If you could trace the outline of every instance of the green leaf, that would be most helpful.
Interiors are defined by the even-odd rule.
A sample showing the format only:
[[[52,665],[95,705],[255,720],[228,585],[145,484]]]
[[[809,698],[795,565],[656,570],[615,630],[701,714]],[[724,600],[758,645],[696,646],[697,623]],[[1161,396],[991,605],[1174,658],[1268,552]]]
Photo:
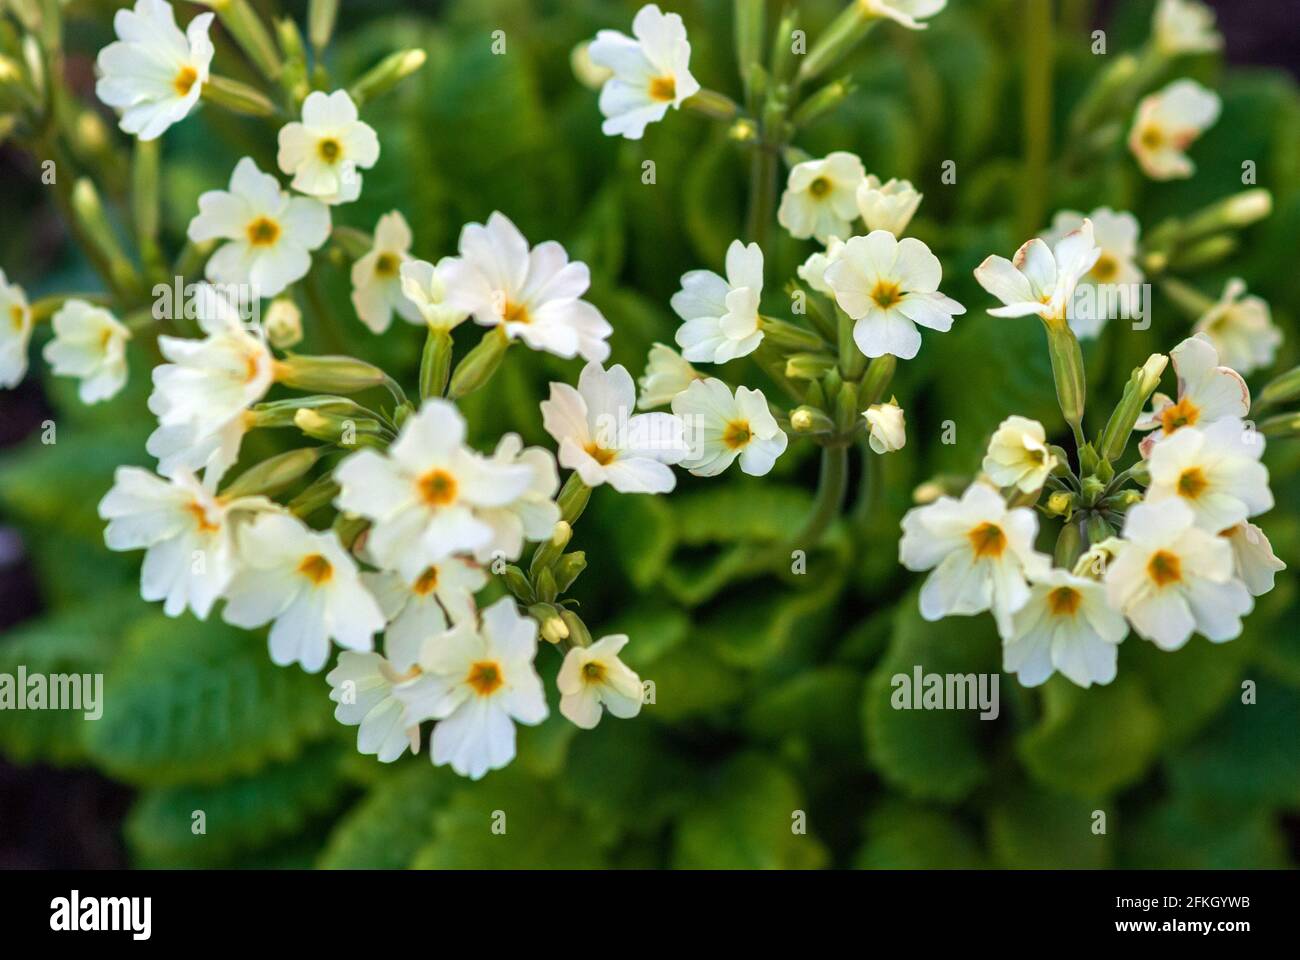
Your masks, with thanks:
[[[594,491],[588,510],[593,514],[593,525],[599,528],[608,539],[601,547],[623,567],[624,571],[638,590],[646,590],[657,582],[672,552],[677,538],[673,518],[662,498],[649,495],[618,495],[611,488]]]
[[[1163,745],[1170,746],[1184,742],[1199,732],[1239,686],[1244,662],[1254,644],[1244,637],[1226,644],[1215,644],[1197,636],[1179,651],[1167,652],[1146,641],[1132,636],[1120,648],[1119,677],[1138,676],[1159,711]],[[1246,619],[1246,631],[1255,631],[1257,613]]]
[[[856,855],[853,866],[863,869],[980,869],[985,867],[984,856],[969,830],[949,814],[936,809],[890,801],[873,811],[868,817],[864,828],[866,840]]]
[[[771,690],[757,696],[745,714],[745,727],[754,736],[765,741],[790,744],[795,754],[815,759],[818,764],[832,763],[839,769],[855,765],[862,756],[861,726],[856,720],[860,716],[862,688],[860,673],[849,668],[831,666],[800,673]]]
[[[462,781],[447,767],[434,767],[425,755],[398,762],[335,826],[317,865],[327,869],[399,869],[409,867],[418,853],[433,836],[433,814],[445,804],[452,791]]]
[[[1217,810],[1175,799],[1153,807],[1131,823],[1126,820],[1120,835],[1120,866],[1130,869],[1216,870],[1281,869],[1288,867],[1286,839],[1273,817],[1263,812],[1247,814]]]
[[[1082,799],[1028,787],[1018,789],[1012,784],[1002,784],[988,814],[988,831],[990,852],[997,866],[1014,869],[1100,869],[1109,865],[1112,850],[1109,834],[1093,834],[1095,804]],[[1112,811],[1102,810],[1110,817]]]
[[[721,713],[741,698],[744,692],[744,686],[737,671],[721,663],[711,654],[687,643],[657,659],[648,668],[638,668],[634,659],[628,658],[629,665],[640,670],[642,681],[653,682],[653,702],[647,700],[641,714],[657,722],[673,724],[689,718]]]

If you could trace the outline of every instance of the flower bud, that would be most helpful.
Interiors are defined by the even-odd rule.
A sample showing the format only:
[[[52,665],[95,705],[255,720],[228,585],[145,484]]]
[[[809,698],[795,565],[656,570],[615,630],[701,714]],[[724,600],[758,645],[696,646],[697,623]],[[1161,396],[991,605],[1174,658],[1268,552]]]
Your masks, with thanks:
[[[1279,439],[1300,437],[1300,413],[1287,413],[1268,418],[1258,425],[1259,432],[1266,437]]]
[[[345,356],[318,356],[292,355],[285,360],[275,363],[275,380],[289,387],[312,392],[353,393],[384,385],[389,379],[382,369],[363,361]]]
[[[345,447],[375,445],[373,441],[377,441],[382,445],[385,429],[374,419],[359,419],[321,412],[315,409],[301,408],[294,415],[294,425],[306,435]]]
[[[310,0],[308,10],[308,33],[312,46],[319,51],[328,45],[333,33],[339,5],[339,0]]]
[[[277,110],[273,102],[256,88],[225,77],[211,75],[203,86],[201,96],[206,100],[237,114],[258,117],[270,117],[275,115]]]
[[[764,340],[779,350],[792,353],[805,352],[818,352],[825,349],[826,345],[822,338],[814,332],[791,323],[768,317],[761,317],[761,327]]]
[[[98,259],[108,269],[114,287],[119,291],[131,292],[138,290],[141,285],[140,277],[132,263],[125,255],[103,209],[99,194],[91,180],[87,178],[80,178],[74,184],[71,196],[71,207],[74,218],[86,237],[92,257]]]
[[[1093,505],[1099,500],[1105,489],[1105,483],[1095,476],[1090,475],[1083,478],[1081,485],[1081,493],[1084,503],[1088,505]]]
[[[557,499],[557,504],[560,508],[562,519],[570,525],[575,524],[584,510],[590,497],[591,489],[582,480],[577,472],[572,472],[566,481]]]
[[[872,360],[868,366],[863,380],[859,396],[860,400],[866,404],[873,405],[879,402],[883,397],[897,369],[897,358],[891,354],[886,354]]]
[[[833,433],[836,425],[825,412],[815,407],[804,404],[791,411],[790,416],[790,426],[794,432],[803,435],[821,435]]]
[[[1064,319],[1046,323],[1049,353],[1059,404],[1065,419],[1077,432],[1084,416],[1086,385],[1082,353],[1078,340]]]
[[[584,551],[573,551],[560,557],[553,566],[558,590],[562,593],[567,592],[577,578],[585,569],[587,564]]]
[[[536,598],[531,585],[521,569],[515,565],[511,564],[506,566],[503,576],[507,587],[514,596],[522,602],[530,604],[534,602]]]
[[[1112,525],[1098,512],[1094,512],[1089,516],[1086,526],[1089,544],[1099,544],[1113,536],[1115,531]]]
[[[830,67],[854,48],[867,34],[878,18],[859,0],[853,0],[820,35],[818,40],[804,58],[798,72],[798,81],[805,84]]]
[[[528,608],[529,615],[538,621],[542,638],[553,644],[557,644],[569,638],[570,634],[570,628],[562,617],[561,611],[549,603],[535,603]]]
[[[360,78],[349,91],[352,98],[358,106],[392,89],[400,82],[420,69],[426,61],[427,55],[423,49],[409,49],[391,54]]]
[[[274,456],[249,469],[242,474],[221,493],[223,497],[231,498],[255,495],[273,496],[283,491],[302,477],[316,465],[324,450],[321,446],[294,450]]]
[[[1075,501],[1074,495],[1067,491],[1055,491],[1047,499],[1045,507],[1049,515],[1068,517],[1073,512]]]
[[[825,353],[797,353],[791,355],[786,359],[785,374],[787,378],[802,380],[818,380],[835,365],[835,358]]]
[[[1068,569],[1074,564],[1082,549],[1082,537],[1079,522],[1067,522],[1062,528],[1058,536],[1054,551],[1054,563],[1058,566]]]
[[[1125,387],[1122,397],[1103,430],[1098,443],[1098,454],[1104,461],[1113,462],[1121,457],[1134,427],[1152,393],[1157,388],[1169,357],[1159,353],[1150,355],[1142,367],[1134,369]]]
[[[571,610],[565,608],[560,610],[559,615],[568,632],[569,639],[576,645],[585,647],[592,645],[592,637],[585,624],[577,614]]]
[[[496,326],[486,331],[478,344],[465,355],[452,373],[447,396],[454,400],[459,399],[478,389],[488,382],[500,365],[511,342],[508,338],[503,326]]]
[[[539,601],[545,603],[554,603],[559,590],[550,567],[543,567],[534,578],[534,592]]]
[[[1300,397],[1300,365],[1280,375],[1268,383],[1261,391],[1257,398],[1256,410],[1292,401]]]
[[[268,340],[273,347],[283,350],[294,346],[301,342],[303,335],[301,312],[292,299],[287,297],[280,297],[272,301],[264,318],[263,325]]]
[[[440,397],[446,389],[450,373],[453,344],[450,329],[429,327],[422,357],[420,372],[420,396],[422,400],[431,397]]]
[[[265,25],[247,0],[206,0],[206,5],[215,11],[219,20],[242,50],[266,78],[274,80],[279,76],[281,66],[278,51]]]
[[[542,571],[550,567],[566,547],[572,536],[572,527],[568,522],[561,520],[556,523],[551,537],[536,548],[530,563],[530,572],[535,578]]]
[[[833,81],[827,84],[811,95],[799,106],[791,120],[796,127],[803,127],[811,124],[840,105],[854,89],[850,81],[846,79]]]

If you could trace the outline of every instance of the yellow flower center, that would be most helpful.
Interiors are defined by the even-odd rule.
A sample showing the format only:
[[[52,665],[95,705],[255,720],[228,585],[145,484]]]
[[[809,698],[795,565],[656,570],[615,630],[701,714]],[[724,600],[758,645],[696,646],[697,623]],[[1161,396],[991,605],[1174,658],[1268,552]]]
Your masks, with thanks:
[[[872,299],[880,309],[885,310],[889,309],[901,301],[902,295],[899,283],[881,278],[877,282],[870,295]]]
[[[722,438],[724,445],[733,450],[745,447],[752,440],[752,433],[748,421],[736,420],[728,423],[724,430]]]
[[[11,325],[15,331],[21,331],[25,324],[26,314],[23,308],[19,304],[14,304],[9,309],[9,314]]]
[[[602,466],[608,465],[616,458],[617,452],[603,447],[594,441],[590,441],[584,445],[584,449],[596,462]]]
[[[196,501],[190,501],[185,508],[194,519],[198,532],[205,533],[214,533],[220,530],[220,525],[211,521],[204,506]]]
[[[1090,272],[1093,279],[1103,283],[1113,280],[1119,274],[1119,263],[1115,257],[1104,252],[1098,259]]]
[[[313,554],[304,558],[298,568],[298,572],[308,579],[314,586],[319,586],[327,582],[332,578],[333,572],[332,564],[322,555],[318,554]]]
[[[508,323],[521,323],[526,324],[531,322],[531,318],[526,304],[507,301],[502,314],[502,321]]]
[[[1163,147],[1166,141],[1165,135],[1162,129],[1156,124],[1148,124],[1142,130],[1139,136],[1139,141],[1144,148],[1149,151],[1156,151]]]
[[[455,477],[443,469],[434,469],[421,477],[417,483],[421,497],[429,506],[440,507],[452,503],[456,498],[458,487]]]
[[[317,151],[320,158],[327,163],[332,164],[339,159],[343,152],[342,147],[338,140],[333,138],[324,138],[319,141],[317,145]]]
[[[491,695],[503,685],[502,673],[498,663],[493,661],[478,661],[471,665],[465,681],[480,696],[485,697]]]
[[[1184,426],[1196,425],[1200,416],[1199,408],[1188,398],[1184,397],[1177,402],[1166,407],[1160,412],[1159,416],[1162,432],[1167,435],[1172,433]]]
[[[263,216],[251,222],[247,228],[247,233],[251,246],[270,246],[276,242],[280,234],[280,227],[277,222],[267,217]]]
[[[589,684],[597,684],[602,683],[605,679],[607,671],[603,663],[596,661],[590,661],[583,666],[582,671],[584,681]]]
[[[1150,557],[1147,568],[1149,576],[1160,588],[1181,581],[1181,562],[1177,556],[1167,551],[1161,550],[1156,552]]]
[[[173,87],[181,97],[187,96],[198,78],[198,73],[193,67],[186,65],[181,68],[176,75],[173,81]]]
[[[432,593],[436,590],[438,583],[438,570],[436,566],[431,566],[422,573],[413,586],[413,591],[420,596],[426,596]]]
[[[995,559],[1001,556],[1007,545],[1006,536],[999,526],[990,522],[983,522],[967,534],[976,559],[990,558]]]
[[[669,75],[652,78],[649,85],[649,95],[651,99],[662,102],[673,102],[676,98],[675,78]]]
[[[397,274],[399,269],[399,261],[397,257],[390,253],[381,253],[375,262],[375,274],[381,276],[392,276]]]
[[[1082,600],[1081,592],[1071,587],[1063,586],[1053,589],[1047,596],[1047,603],[1052,614],[1058,616],[1073,616],[1080,607]]]
[[[1180,496],[1189,499],[1196,499],[1209,486],[1209,482],[1201,468],[1197,467],[1185,469],[1180,475],[1177,482],[1177,489]]]

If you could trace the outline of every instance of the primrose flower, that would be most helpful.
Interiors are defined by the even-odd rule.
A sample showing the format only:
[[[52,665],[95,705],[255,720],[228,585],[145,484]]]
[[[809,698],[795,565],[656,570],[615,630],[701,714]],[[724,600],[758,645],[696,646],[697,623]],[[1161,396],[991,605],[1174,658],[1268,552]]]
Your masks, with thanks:
[[[855,198],[858,210],[868,231],[885,230],[897,236],[901,236],[918,208],[923,196],[906,180],[891,179],[883,183],[874,174],[866,176],[857,188]]]
[[[906,441],[904,412],[895,399],[891,398],[890,402],[873,404],[863,414],[869,425],[869,446],[875,453],[882,454],[902,449]]]
[[[1162,393],[1153,394],[1151,410],[1138,420],[1134,428],[1141,430],[1159,430],[1150,440],[1167,436],[1186,426],[1206,426],[1224,418],[1245,420],[1250,408],[1249,388],[1241,376],[1229,367],[1220,365],[1218,354],[1208,336],[1202,334],[1185,340],[1169,352],[1177,377],[1177,402]],[[1151,445],[1144,440],[1143,455],[1149,455]]]
[[[1193,331],[1208,337],[1215,346],[1222,363],[1244,375],[1273,364],[1276,350],[1283,340],[1283,333],[1273,324],[1269,304],[1258,296],[1244,296],[1247,287],[1240,278],[1232,278],[1227,283],[1220,300],[1197,321]]]
[[[1059,211],[1053,219],[1052,228],[1042,237],[1047,244],[1055,245],[1071,233],[1081,229],[1085,221],[1092,223],[1094,241],[1101,251],[1093,265],[1078,281],[1072,309],[1069,313],[1069,325],[1081,340],[1098,336],[1108,320],[1119,316],[1132,317],[1139,306],[1140,286],[1146,278],[1136,262],[1140,229],[1138,221],[1131,213],[1114,211],[1102,206],[1086,216],[1070,210]]]
[[[1086,688],[1094,683],[1107,684],[1115,678],[1118,646],[1127,634],[1128,626],[1123,616],[1109,606],[1104,585],[1055,567],[1035,578],[1031,585],[1029,600],[1013,617],[1013,632],[1003,645],[1004,670],[1017,675],[1021,684],[1028,687],[1037,686],[1058,671],[1078,686]]]
[[[362,188],[362,176],[357,169],[370,169],[377,161],[381,149],[374,129],[361,121],[356,106],[346,91],[338,90],[328,94],[317,90],[307,95],[302,106],[302,122],[293,121],[284,125],[279,132],[277,162],[282,172],[292,176],[291,188],[331,206],[356,200]]]
[[[1215,27],[1215,15],[1212,9],[1197,0],[1160,0],[1153,17],[1152,36],[1156,49],[1166,56],[1173,56],[1215,51],[1221,49],[1224,40]]]
[[[4,271],[0,268],[0,387],[13,388],[24,378],[28,367],[28,348],[34,325],[32,312],[24,291],[19,285],[10,283]]]
[[[1155,180],[1185,179],[1193,175],[1195,167],[1184,151],[1217,120],[1221,109],[1221,101],[1218,95],[1190,79],[1180,79],[1140,101],[1128,141],[1129,148],[1146,175]]]
[[[555,458],[549,450],[539,447],[525,447],[518,434],[508,433],[501,437],[489,462],[502,467],[522,467],[530,472],[531,481],[518,497],[500,506],[479,506],[476,515],[493,529],[493,538],[474,554],[480,563],[486,563],[497,557],[512,559],[520,557],[525,541],[538,542],[549,539],[561,517],[560,510],[554,498],[560,486]]]
[[[413,236],[401,212],[393,211],[380,218],[376,227],[372,249],[353,263],[351,270],[352,302],[360,320],[377,335],[389,329],[394,311],[406,322],[421,323],[422,313],[417,301],[407,295],[403,271],[411,261],[409,253]]]
[[[836,151],[819,160],[810,160],[796,164],[790,171],[778,210],[778,222],[796,239],[814,237],[824,244],[832,237],[845,237],[851,234],[851,224],[858,218],[857,189],[867,176],[862,162],[856,155],[843,151]]]
[[[890,19],[911,30],[923,30],[929,26],[922,21],[942,11],[946,6],[947,0],[858,0],[862,9],[871,16]]]
[[[1026,494],[1040,489],[1059,462],[1047,446],[1044,425],[1034,420],[1014,415],[1002,421],[992,438],[982,465],[983,472],[999,487],[1015,487]]]
[[[371,652],[342,651],[339,655],[336,666],[325,677],[331,688],[330,699],[337,704],[334,715],[339,722],[349,726],[358,726],[358,749],[362,754],[375,755],[380,762],[391,763],[408,751],[415,753],[419,751],[420,737],[418,724],[406,724],[404,720],[405,707],[394,691],[398,686],[419,677],[418,668],[402,673],[381,655]]]
[[[560,713],[580,728],[589,729],[596,727],[604,710],[621,719],[631,718],[639,713],[643,700],[643,690],[641,678],[618,658],[618,654],[629,641],[627,635],[610,635],[587,647],[575,646],[567,652],[555,682],[561,694]]]
[[[1092,221],[1085,218],[1080,228],[1067,234],[1050,247],[1043,239],[1033,238],[1021,246],[1011,260],[993,255],[986,258],[974,272],[976,279],[985,290],[1005,305],[987,310],[991,316],[1012,317],[1036,315],[1049,322],[1069,318],[1073,311],[1075,288],[1102,255],[1095,242]]]
[[[953,316],[966,313],[963,306],[937,290],[943,274],[940,262],[923,242],[914,238],[898,239],[888,231],[876,230],[866,236],[850,238],[836,261],[825,269],[825,279],[834,292],[836,302],[854,320],[853,335],[857,347],[870,358],[891,354],[901,359],[912,359],[919,350],[922,339],[916,325],[943,332],[951,329]]]
[[[672,348],[656,342],[650,349],[644,374],[638,381],[640,391],[637,405],[638,409],[646,410],[669,404],[675,396],[683,391],[695,380],[702,376],[693,366]]]
[[[78,393],[83,403],[92,404],[115,396],[127,382],[126,344],[132,333],[107,310],[78,299],[67,300],[51,319],[55,336],[44,348],[43,355],[56,375],[77,377],[80,381]]]
[[[176,24],[172,6],[163,0],[138,0],[132,10],[119,9],[114,16],[114,27],[118,40],[99,51],[96,64],[100,76],[95,86],[98,99],[121,112],[120,129],[146,141],[155,139],[172,125],[185,118],[198,102],[203,84],[207,83],[214,49],[208,35],[214,14],[205,12],[194,17],[183,34]]]
[[[763,254],[757,244],[733,240],[726,254],[726,278],[707,270],[695,270],[682,275],[680,290],[671,297],[671,307],[685,321],[676,333],[676,340],[686,361],[723,363],[755,351],[763,338],[759,308],[763,282]]]
[[[620,135],[631,140],[641,139],[648,124],[662,120],[670,107],[676,110],[701,87],[689,71],[691,48],[681,17],[675,13],[664,14],[656,4],[648,4],[637,11],[632,24],[633,38],[612,30],[600,30],[586,52],[592,66],[609,70],[613,74],[604,81],[599,98],[599,109],[605,117],[601,131],[610,136]]]
[[[1286,564],[1275,555],[1268,537],[1260,527],[1248,521],[1244,521],[1220,532],[1220,536],[1228,541],[1232,548],[1234,563],[1234,575],[1243,582],[1253,596],[1259,596],[1273,590],[1276,572],[1286,569]]]
[[[1192,511],[1200,529],[1216,533],[1272,508],[1275,502],[1269,486],[1268,469],[1260,462],[1265,446],[1264,437],[1240,420],[1225,418],[1203,427],[1185,427],[1155,444],[1147,461],[1151,476],[1146,499],[1153,503],[1168,499],[1180,498]]]
[[[814,290],[827,296],[834,297],[834,291],[825,279],[825,273],[828,267],[841,257],[846,244],[837,237],[833,236],[829,238],[825,251],[813,252],[797,270],[797,274]]]
[[[488,584],[488,575],[484,569],[466,557],[451,557],[428,567],[413,580],[409,581],[396,574],[388,572],[361,573],[361,580],[376,600],[387,622],[385,633],[385,655],[390,664],[399,671],[407,671],[417,663],[423,644],[428,638],[443,633],[453,623],[473,618],[477,613],[473,595]]]
[[[786,449],[788,438],[774,418],[761,391],[737,386],[734,396],[725,383],[712,377],[694,382],[672,400],[672,411],[682,421],[689,451],[680,465],[696,476],[716,476],[738,459],[743,472],[752,476],[762,476],[770,472],[776,460]]]
[[[468,318],[468,311],[454,305],[454,298],[450,298],[442,274],[442,265],[445,260],[436,265],[424,260],[408,260],[400,266],[400,292],[406,302],[415,306],[416,313],[413,323],[422,321],[432,330],[450,331]]]
[[[260,171],[252,158],[244,157],[236,165],[227,191],[207,191],[199,197],[199,213],[190,222],[186,235],[196,243],[217,239],[227,240],[208,260],[205,273],[209,280],[230,284],[252,284],[258,297],[274,297],[309,272],[312,252],[324,244],[330,233],[329,209],[314,199],[288,196],[273,176]]]

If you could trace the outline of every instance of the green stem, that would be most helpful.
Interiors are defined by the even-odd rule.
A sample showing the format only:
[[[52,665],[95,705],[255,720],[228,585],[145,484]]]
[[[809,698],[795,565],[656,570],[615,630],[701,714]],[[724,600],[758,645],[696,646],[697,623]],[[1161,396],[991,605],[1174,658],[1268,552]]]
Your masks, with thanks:
[[[806,549],[817,544],[826,530],[840,514],[846,492],[848,469],[848,456],[847,447],[838,445],[825,447],[822,452],[820,480],[812,511],[802,529],[791,541],[797,548]]]
[[[1052,4],[1043,0],[1023,0],[1023,72],[1022,89],[1024,124],[1025,174],[1021,195],[1020,228],[1017,235],[1023,237],[1031,236],[1041,227],[1046,211],[1052,131],[1052,65],[1054,44]]]
[[[751,166],[751,173],[746,234],[750,241],[757,243],[767,254],[770,226],[774,213],[777,186],[778,160],[776,149],[764,140],[755,145]]]

